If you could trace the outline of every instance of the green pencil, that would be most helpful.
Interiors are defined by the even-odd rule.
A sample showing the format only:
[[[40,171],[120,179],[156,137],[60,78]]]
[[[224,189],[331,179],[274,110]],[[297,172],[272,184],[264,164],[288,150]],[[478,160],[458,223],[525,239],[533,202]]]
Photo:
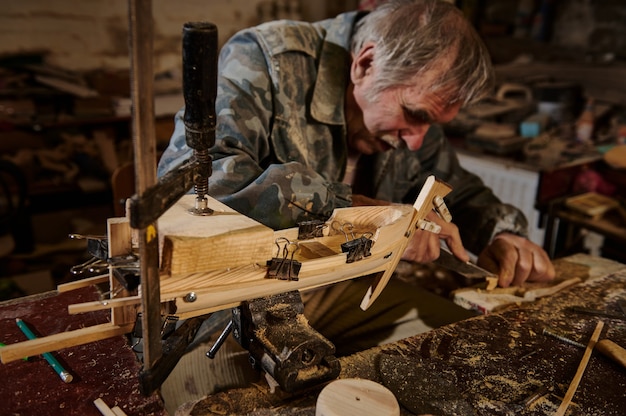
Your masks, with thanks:
[[[65,383],[69,383],[73,380],[73,376],[65,370],[55,357],[51,353],[47,352],[42,354],[46,360]],[[35,335],[21,319],[16,318],[16,323],[20,330],[25,334],[28,339],[32,340],[37,338]]]

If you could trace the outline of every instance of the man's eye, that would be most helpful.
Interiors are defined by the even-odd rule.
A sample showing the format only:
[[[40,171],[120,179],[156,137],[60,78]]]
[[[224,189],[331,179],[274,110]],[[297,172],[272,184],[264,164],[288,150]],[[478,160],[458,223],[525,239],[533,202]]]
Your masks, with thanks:
[[[414,111],[406,109],[404,111],[406,117],[410,122],[422,124],[430,124],[431,121],[429,115],[424,111]]]

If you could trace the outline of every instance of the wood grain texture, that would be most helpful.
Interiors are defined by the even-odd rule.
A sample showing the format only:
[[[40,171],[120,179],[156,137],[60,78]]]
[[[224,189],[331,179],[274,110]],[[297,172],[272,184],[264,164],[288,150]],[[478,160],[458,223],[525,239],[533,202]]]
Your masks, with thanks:
[[[124,255],[132,252],[132,232],[128,218],[108,218],[107,223],[108,253],[109,257]],[[136,308],[132,306],[124,306],[111,309],[111,323],[116,324],[124,325],[135,322],[136,317]],[[116,291],[122,286],[114,276],[111,268],[109,271],[109,282],[111,291]],[[128,291],[122,290],[118,295],[120,298],[128,295]]]
[[[353,379],[342,379],[334,381],[329,384],[322,390],[317,399],[315,416],[393,416],[400,415],[400,407],[392,392],[382,385],[371,380],[351,378]]]
[[[361,301],[360,309],[367,310],[380,295],[384,289],[395,270],[396,266],[400,260],[420,221],[426,218],[426,215],[434,209],[434,198],[439,197],[444,198],[452,189],[449,185],[444,182],[440,181],[431,175],[427,179],[419,194],[413,206],[415,210],[411,223],[404,234],[405,238],[399,240],[401,246],[393,254],[392,262],[393,266],[385,270],[372,285]],[[398,234],[394,236],[398,239]]]
[[[595,348],[603,354],[622,366],[622,367],[626,368],[626,350],[622,347],[614,342],[608,339],[602,339],[596,343]]]
[[[271,258],[274,245],[274,234],[273,230],[237,212],[212,198],[208,198],[208,206],[215,212],[208,216],[192,216],[188,211],[195,203],[195,195],[186,195],[160,217],[158,223],[161,245],[161,273],[167,275],[177,275],[233,267],[265,261]]]

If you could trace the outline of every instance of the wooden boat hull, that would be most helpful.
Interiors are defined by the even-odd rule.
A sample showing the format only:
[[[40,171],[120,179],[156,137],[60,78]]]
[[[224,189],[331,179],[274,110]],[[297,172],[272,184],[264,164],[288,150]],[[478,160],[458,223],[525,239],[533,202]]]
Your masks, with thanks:
[[[188,215],[187,211],[194,203],[192,195],[185,196],[161,217],[158,222],[161,253],[160,294],[162,305],[175,303],[176,316],[183,319],[237,306],[243,301],[295,290],[304,291],[366,275],[378,274],[376,281],[364,295],[361,308],[366,309],[375,301],[386,285],[417,227],[421,225],[433,207],[435,197],[444,197],[452,188],[431,176],[426,182],[414,205],[369,206],[337,209],[326,223],[322,236],[298,241],[298,228],[274,231],[235,211],[213,199],[209,199],[209,206],[215,211],[214,215],[202,217]],[[120,330],[129,331],[141,307],[141,297],[126,294],[112,299],[69,306],[69,313],[78,313],[101,309],[111,309],[111,325],[95,330],[102,333],[102,337],[93,336],[94,328],[74,331],[70,334],[56,334],[31,342],[19,343],[0,349],[0,359],[4,362],[12,361],[17,357],[51,351],[100,339],[108,334],[119,334]],[[299,249],[293,253],[293,259],[302,263],[296,280],[268,279],[267,260],[280,255],[279,241],[297,242]],[[111,218],[108,222],[109,257],[130,253],[137,242],[126,218]],[[348,240],[366,235],[373,242],[368,255],[350,263],[341,246]],[[110,287],[114,293],[120,285],[109,272]],[[67,285],[67,291],[81,286],[80,281]],[[86,279],[84,285],[94,284],[92,279]]]

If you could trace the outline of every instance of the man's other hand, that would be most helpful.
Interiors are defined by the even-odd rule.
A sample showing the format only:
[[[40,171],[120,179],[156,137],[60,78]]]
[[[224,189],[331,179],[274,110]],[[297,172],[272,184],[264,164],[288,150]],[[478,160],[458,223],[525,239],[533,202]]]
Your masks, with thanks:
[[[526,282],[542,282],[551,281],[555,276],[555,269],[546,252],[539,246],[527,239],[510,233],[500,233],[493,240],[481,253],[476,264],[499,275],[498,283],[500,287],[519,286]]]

